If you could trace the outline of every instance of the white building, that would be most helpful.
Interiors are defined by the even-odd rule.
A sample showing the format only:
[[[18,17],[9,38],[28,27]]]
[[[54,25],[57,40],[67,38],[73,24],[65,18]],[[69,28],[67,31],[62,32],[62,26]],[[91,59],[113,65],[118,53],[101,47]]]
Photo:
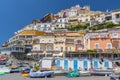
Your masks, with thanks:
[[[58,18],[56,22],[59,23],[68,23],[68,19],[66,18],[59,18],[59,20]]]
[[[112,18],[113,23],[118,24],[120,21],[120,9],[118,10],[114,10],[111,12]]]
[[[47,32],[52,32],[50,31],[54,30],[55,25],[51,23],[38,23],[40,24],[36,24],[34,27],[34,30],[42,31]]]

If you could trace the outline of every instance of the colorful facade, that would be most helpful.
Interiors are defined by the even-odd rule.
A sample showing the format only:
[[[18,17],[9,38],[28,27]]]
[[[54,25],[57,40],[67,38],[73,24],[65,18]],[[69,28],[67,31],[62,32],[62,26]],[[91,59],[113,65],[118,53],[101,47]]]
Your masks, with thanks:
[[[44,36],[35,37],[33,43],[33,48],[32,52],[34,53],[41,54],[49,54],[47,55],[51,54],[50,55],[62,53],[65,54],[78,51],[80,50],[84,50],[84,44],[82,43],[84,34],[83,33],[73,32],[64,32],[62,33],[50,33]]]
[[[91,56],[94,57],[100,57],[98,58],[102,57],[113,58],[117,58],[119,57],[120,49],[119,51],[120,47],[120,39],[119,41],[120,36],[120,32],[118,28],[114,28],[114,29],[103,30],[99,31],[86,33],[86,34],[82,32],[68,32],[70,31],[64,32],[57,32],[49,33],[49,35],[47,34],[43,36],[36,37],[33,39],[37,41],[38,42],[34,44],[34,40],[33,43],[33,53],[42,54],[50,54],[52,56],[53,54],[57,54],[62,53],[67,57],[73,56],[74,57],[86,57],[90,58]],[[89,52],[90,50],[93,51],[95,50],[97,52]]]

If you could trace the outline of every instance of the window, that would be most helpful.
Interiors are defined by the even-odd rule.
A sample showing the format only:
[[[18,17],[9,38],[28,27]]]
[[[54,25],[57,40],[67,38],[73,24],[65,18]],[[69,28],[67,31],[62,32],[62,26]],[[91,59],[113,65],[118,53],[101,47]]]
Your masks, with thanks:
[[[37,50],[37,47],[34,47],[34,50]]]
[[[66,47],[66,51],[68,51],[68,47]]]
[[[61,53],[63,51],[63,47],[61,47]]]
[[[44,40],[41,41],[44,42]]]
[[[113,33],[113,38],[118,38],[118,33]]]
[[[51,42],[51,40],[48,41]]]
[[[47,25],[44,25],[44,27],[47,27]]]
[[[71,52],[71,48],[70,46],[70,50]]]
[[[55,50],[58,50],[58,47],[55,47]]]
[[[87,21],[88,21],[88,19],[84,20]]]
[[[52,46],[48,46],[48,50],[52,50]]]
[[[116,18],[120,18],[120,14],[116,14]]]
[[[107,44],[107,49],[112,49],[112,44],[110,43]]]
[[[62,20],[59,21],[62,22]]]
[[[117,48],[120,49],[120,41]]]
[[[45,50],[47,48],[45,46],[41,46],[40,49],[41,50]]]
[[[95,49],[100,49],[100,45],[99,44],[95,44]]]

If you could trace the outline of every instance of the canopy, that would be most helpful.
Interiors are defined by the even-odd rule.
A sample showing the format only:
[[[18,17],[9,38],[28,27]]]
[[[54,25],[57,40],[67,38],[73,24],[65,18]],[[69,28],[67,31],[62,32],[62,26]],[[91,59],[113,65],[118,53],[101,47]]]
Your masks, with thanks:
[[[28,53],[27,56],[31,56],[32,54],[33,53]]]
[[[53,54],[53,56],[63,56],[63,53],[58,53],[60,54]]]

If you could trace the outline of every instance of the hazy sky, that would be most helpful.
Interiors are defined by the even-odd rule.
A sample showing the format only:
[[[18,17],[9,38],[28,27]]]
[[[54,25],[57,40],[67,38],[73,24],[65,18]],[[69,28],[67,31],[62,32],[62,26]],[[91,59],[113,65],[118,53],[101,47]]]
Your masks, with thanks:
[[[4,42],[8,40],[9,38],[13,36],[14,32],[15,32],[20,29],[24,27],[26,25],[31,23],[33,19],[38,19],[43,18],[41,17],[48,13],[56,13],[61,10],[63,9],[70,8],[70,7],[75,5],[78,4],[81,6],[88,5],[90,6],[92,10],[105,11],[108,9],[109,11],[115,9],[119,9],[120,7],[120,0],[0,0],[0,45]]]

